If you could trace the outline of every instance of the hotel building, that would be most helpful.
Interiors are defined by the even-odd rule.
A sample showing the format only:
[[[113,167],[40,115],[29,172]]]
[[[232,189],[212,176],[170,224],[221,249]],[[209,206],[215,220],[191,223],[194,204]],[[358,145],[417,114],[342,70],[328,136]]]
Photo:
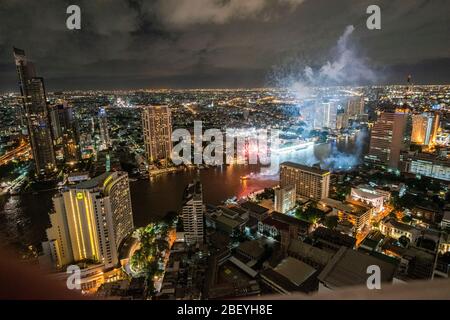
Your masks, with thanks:
[[[296,194],[316,200],[320,200],[328,197],[329,193],[330,177],[330,172],[326,170],[323,170],[317,167],[311,167],[291,162],[285,162],[280,165],[280,188],[286,188],[290,186],[295,186]]]
[[[128,175],[124,172],[107,172],[97,177],[80,183],[70,187],[53,198],[54,210],[50,215],[51,227],[46,230],[48,241],[43,243],[44,252],[50,255],[53,265],[57,269],[62,269],[68,265],[82,262],[91,265],[102,265],[103,270],[115,267],[118,263],[118,249],[122,242],[134,229]]]

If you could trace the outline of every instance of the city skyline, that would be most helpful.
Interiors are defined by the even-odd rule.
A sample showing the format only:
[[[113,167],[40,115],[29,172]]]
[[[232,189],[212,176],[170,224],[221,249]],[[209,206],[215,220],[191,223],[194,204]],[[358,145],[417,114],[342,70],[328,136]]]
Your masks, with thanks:
[[[382,9],[382,30],[367,30],[365,10],[371,1],[347,1],[333,2],[304,0],[278,1],[253,0],[244,5],[235,0],[224,4],[199,0],[190,2],[183,1],[177,5],[172,1],[145,3],[141,1],[118,1],[106,4],[81,2],[82,30],[67,30],[65,23],[67,17],[65,4],[52,2],[45,5],[29,1],[7,1],[2,4],[1,18],[7,27],[0,29],[0,91],[15,92],[15,75],[10,63],[10,51],[13,46],[22,47],[38,65],[50,91],[81,89],[196,88],[248,88],[278,85],[280,73],[293,72],[300,73],[306,65],[318,70],[328,62],[333,63],[336,56],[334,48],[337,40],[348,25],[355,27],[349,46],[352,51],[375,77],[366,79],[354,79],[349,83],[343,80],[341,84],[404,84],[409,74],[415,84],[450,84],[449,76],[444,71],[450,67],[450,59],[446,44],[448,40],[448,24],[445,13],[449,2],[395,1],[375,1]],[[25,20],[14,19],[18,12],[30,18]],[[334,17],[325,24],[321,22],[329,16]]]
[[[142,0],[102,1],[80,0],[76,5],[63,1],[4,0],[0,5],[0,19],[6,21],[7,29],[0,29],[0,92],[11,85],[17,86],[0,96],[0,235],[1,298],[54,298],[140,300],[199,300],[208,305],[212,300],[257,299],[345,299],[349,294],[360,299],[450,298],[450,91],[448,21],[443,1],[402,1],[248,0]],[[184,303],[177,315],[219,314]],[[262,304],[257,309],[242,305],[242,313],[265,315],[271,305]],[[72,11],[74,21],[65,20]]]

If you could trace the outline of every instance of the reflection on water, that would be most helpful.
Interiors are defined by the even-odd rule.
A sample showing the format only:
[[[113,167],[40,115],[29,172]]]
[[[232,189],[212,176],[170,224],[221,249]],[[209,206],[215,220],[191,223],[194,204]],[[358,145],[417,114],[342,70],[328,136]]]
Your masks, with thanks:
[[[205,203],[218,204],[227,199],[236,196],[240,198],[260,189],[276,185],[278,181],[278,175],[267,176],[258,174],[261,168],[257,165],[229,165],[201,170],[188,170],[176,173],[154,177],[150,180],[141,180],[130,182],[134,221],[136,226],[142,226],[161,217],[169,211],[176,211],[182,206],[181,199],[185,186],[199,174],[203,185],[204,199]],[[11,197],[0,197],[0,236],[4,239],[3,243],[18,245],[38,244],[45,239],[45,229],[49,224],[48,212],[53,208],[51,198],[54,192],[43,192],[38,195],[28,194]],[[307,164],[311,164],[324,161],[334,150],[333,144],[320,144],[306,149],[282,155],[278,161],[292,161]],[[354,139],[337,141],[335,145],[337,150],[350,154],[355,151]],[[251,173],[255,173],[257,177],[246,180],[240,180],[241,176],[249,175]]]

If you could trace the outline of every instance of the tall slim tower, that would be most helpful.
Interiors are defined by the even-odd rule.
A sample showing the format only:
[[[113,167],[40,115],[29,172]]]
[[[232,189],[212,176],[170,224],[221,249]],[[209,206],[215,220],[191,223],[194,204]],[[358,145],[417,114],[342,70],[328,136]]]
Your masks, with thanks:
[[[146,149],[147,158],[150,163],[155,161],[162,160],[168,161],[171,157],[172,145],[171,137],[172,133],[172,129],[171,112],[168,106],[164,105],[160,106],[144,106],[142,113],[142,123],[145,147]]]
[[[108,149],[111,147],[111,143],[109,133],[108,125],[107,116],[105,108],[103,108],[103,107],[99,109],[98,117],[99,123],[100,145],[100,150],[103,150]]]
[[[97,177],[74,186],[57,195],[53,198],[54,212],[50,214],[51,227],[47,229],[47,241],[43,243],[44,251],[50,252],[51,257],[55,267],[61,268],[69,264],[86,261],[97,264],[104,264],[105,269],[113,267],[118,263],[118,249],[123,239],[133,231],[133,220],[128,175],[124,172],[107,172]]]
[[[48,175],[54,172],[56,168],[56,159],[54,149],[46,96],[44,82],[43,78],[36,77],[34,66],[32,62],[28,61],[24,51],[20,49],[14,48],[14,52],[15,62],[19,80],[19,86],[27,125],[28,133],[34,159],[36,175],[41,176]]]
[[[203,203],[202,185],[199,180],[195,180],[186,187],[183,198],[182,216],[182,220],[185,234],[185,238],[186,242],[190,245],[203,243],[204,237],[204,217],[205,207]]]
[[[367,156],[365,157],[368,161],[384,165],[392,169],[397,169],[400,158],[400,152],[409,146],[411,135],[410,114],[405,110],[396,110],[396,113],[386,112],[382,113],[373,126],[371,133],[369,152]]]

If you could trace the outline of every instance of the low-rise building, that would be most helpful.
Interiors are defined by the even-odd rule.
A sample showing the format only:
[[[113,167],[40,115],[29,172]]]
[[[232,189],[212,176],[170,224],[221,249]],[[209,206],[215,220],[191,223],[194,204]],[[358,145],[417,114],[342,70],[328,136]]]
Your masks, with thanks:
[[[249,201],[248,201],[241,204],[240,205],[241,208],[247,211],[250,217],[254,217],[259,221],[265,220],[264,219],[269,216],[269,209],[261,206],[253,202]]]
[[[231,235],[232,236],[236,235],[243,231],[249,219],[247,211],[243,210],[238,207],[230,207],[220,206],[213,210],[208,210],[205,214],[206,226],[216,229]]]
[[[355,232],[359,232],[369,225],[371,214],[372,216],[373,209],[372,207],[358,201],[352,200],[340,201],[333,199],[327,198],[319,201],[319,206],[332,208],[332,210],[330,214],[339,216],[339,220],[345,220],[351,222],[354,226]]]
[[[369,185],[359,185],[351,188],[350,197],[351,199],[359,201],[368,205],[370,205],[374,208],[374,212],[377,213],[383,211],[385,204],[389,201],[390,197],[390,192],[374,188]]]
[[[319,243],[322,247],[331,249],[337,251],[342,246],[349,248],[354,248],[356,244],[356,238],[347,235],[340,232],[323,227],[319,227],[312,233],[312,237],[315,242]]]
[[[366,286],[369,275],[367,271],[369,266],[378,266],[380,270],[380,277],[381,283],[392,283],[396,269],[396,265],[385,261],[376,257],[343,247],[341,247],[318,276],[319,281],[319,292],[325,292],[347,287],[356,286]]]
[[[411,243],[415,243],[417,239],[420,235],[420,231],[414,227],[410,225],[402,223],[398,221],[394,218],[387,217],[381,221],[379,227],[381,232],[386,236],[393,237],[391,238],[397,239],[403,236],[407,237]]]
[[[286,257],[273,269],[269,268],[261,272],[260,276],[264,284],[268,286],[278,293],[287,295],[296,292],[300,292],[309,293],[317,290],[318,283],[316,275],[318,271],[306,263],[291,257]]]
[[[298,239],[293,239],[290,243],[289,247],[287,251],[288,256],[295,258],[304,262],[319,270],[323,268],[330,261],[334,254],[333,253],[313,246],[302,241]]]

